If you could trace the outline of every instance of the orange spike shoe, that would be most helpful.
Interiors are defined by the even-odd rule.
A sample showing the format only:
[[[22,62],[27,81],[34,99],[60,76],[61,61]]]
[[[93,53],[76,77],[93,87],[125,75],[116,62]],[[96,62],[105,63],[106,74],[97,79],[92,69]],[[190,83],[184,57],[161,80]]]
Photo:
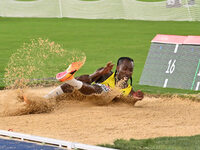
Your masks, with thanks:
[[[84,62],[72,62],[74,63],[70,64],[68,68],[63,72],[59,73],[56,75],[56,79],[60,81],[61,82],[62,82],[73,79],[74,77],[75,72],[77,71],[82,67],[83,63]]]

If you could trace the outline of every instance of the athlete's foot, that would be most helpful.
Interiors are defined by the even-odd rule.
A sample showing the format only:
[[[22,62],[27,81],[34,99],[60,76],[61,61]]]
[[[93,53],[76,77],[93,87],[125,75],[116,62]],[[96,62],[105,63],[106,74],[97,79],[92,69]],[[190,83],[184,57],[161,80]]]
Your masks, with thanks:
[[[69,65],[69,66],[66,70],[66,71],[59,73],[56,75],[56,79],[60,81],[61,82],[62,82],[73,79],[74,77],[75,72],[77,71],[82,67],[83,63],[81,62],[73,62],[73,63]]]

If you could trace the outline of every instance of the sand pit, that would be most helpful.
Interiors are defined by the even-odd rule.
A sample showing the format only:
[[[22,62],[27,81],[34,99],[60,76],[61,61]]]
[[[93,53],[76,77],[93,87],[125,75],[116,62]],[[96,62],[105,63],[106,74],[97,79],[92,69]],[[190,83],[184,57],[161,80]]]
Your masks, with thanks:
[[[35,101],[40,101],[27,109],[27,104],[19,100],[18,95],[18,91],[5,90],[0,92],[0,129],[4,130],[13,129],[13,131],[18,132],[52,138],[89,144],[94,144],[111,143],[116,139],[122,138],[127,139],[133,138],[137,139],[150,138],[164,136],[187,136],[200,134],[200,103],[176,98],[153,98],[145,97],[143,101],[137,102],[134,107],[133,105],[120,102],[112,103],[106,105],[100,106],[85,100],[81,99],[76,100],[76,96],[60,101],[43,101],[42,96],[50,91],[52,88],[40,88],[27,90],[27,94],[31,94],[31,96],[35,97]],[[33,113],[35,114],[28,114]]]

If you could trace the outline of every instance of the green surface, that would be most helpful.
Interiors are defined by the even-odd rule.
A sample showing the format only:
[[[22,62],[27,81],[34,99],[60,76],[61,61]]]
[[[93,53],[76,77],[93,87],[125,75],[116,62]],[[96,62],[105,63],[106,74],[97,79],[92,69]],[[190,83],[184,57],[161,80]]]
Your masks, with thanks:
[[[165,89],[154,87],[144,86],[138,85],[139,81],[151,43],[151,41],[156,34],[194,35],[200,35],[200,22],[175,22],[165,21],[161,22],[149,21],[115,20],[97,20],[75,19],[70,19],[66,18],[60,19],[19,18],[0,18],[0,53],[1,57],[0,60],[0,77],[4,75],[4,70],[12,53],[14,53],[17,49],[21,47],[24,42],[28,42],[30,39],[37,38],[46,38],[59,44],[66,49],[77,49],[86,53],[87,59],[85,64],[77,74],[77,75],[93,73],[97,68],[104,66],[107,62],[111,61],[116,64],[117,59],[122,56],[129,56],[133,58],[135,62],[135,67],[133,77],[133,84],[136,89],[142,89],[146,92],[153,93],[164,93],[168,92],[179,93],[192,93],[188,90],[183,90]]]
[[[110,147],[122,150],[200,150],[200,135],[195,135],[197,136],[183,137],[164,137],[152,139],[137,140],[133,139],[129,140],[130,141],[119,139],[121,140],[116,140],[114,143],[114,145],[110,145],[108,144],[103,146]]]
[[[136,1],[149,2],[156,2],[167,1],[165,0],[138,0]]]

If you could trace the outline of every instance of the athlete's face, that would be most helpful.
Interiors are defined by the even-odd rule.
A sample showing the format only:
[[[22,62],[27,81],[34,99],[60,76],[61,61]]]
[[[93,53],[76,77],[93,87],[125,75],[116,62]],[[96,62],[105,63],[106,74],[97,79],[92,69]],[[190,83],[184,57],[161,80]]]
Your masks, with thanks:
[[[117,67],[117,77],[119,80],[123,80],[122,79],[126,81],[128,81],[132,75],[133,73],[134,66],[133,62],[125,59],[126,60],[122,60],[122,61]]]

